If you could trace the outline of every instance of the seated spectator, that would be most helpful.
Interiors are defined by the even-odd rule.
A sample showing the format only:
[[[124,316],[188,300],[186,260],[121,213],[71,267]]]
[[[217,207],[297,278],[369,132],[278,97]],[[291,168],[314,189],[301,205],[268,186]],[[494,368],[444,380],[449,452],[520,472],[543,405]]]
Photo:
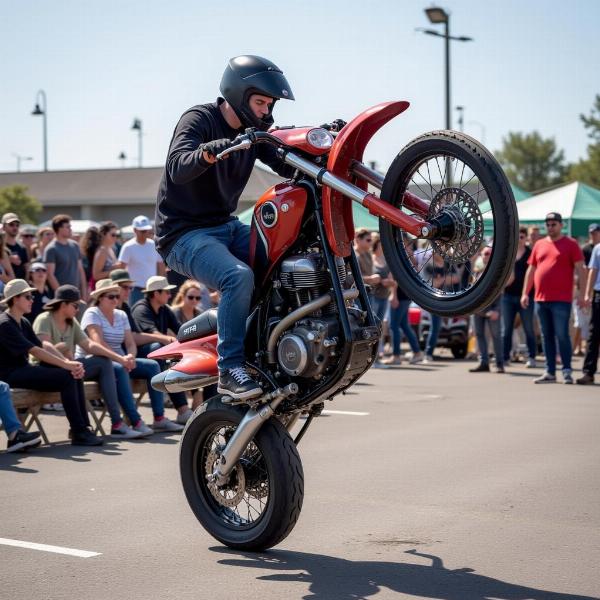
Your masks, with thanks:
[[[25,432],[16,414],[11,398],[9,385],[3,381],[0,381],[0,419],[3,425],[8,438],[7,452],[13,452],[35,447],[41,444],[40,432]]]
[[[92,433],[89,428],[89,421],[86,409],[82,381],[84,369],[81,363],[67,359],[57,352],[51,352],[42,347],[42,343],[35,334],[29,322],[23,315],[30,312],[33,299],[31,292],[35,290],[25,280],[16,279],[7,284],[2,303],[8,305],[7,311],[0,315],[0,378],[11,386],[48,392],[60,392],[63,406],[71,428],[73,445],[94,446],[103,444],[103,440]],[[36,366],[29,365],[28,353],[39,360],[41,364]]]
[[[33,325],[34,330],[43,344],[50,344],[68,359],[74,360],[77,345],[86,356],[76,359],[83,364],[85,371],[84,379],[88,381],[97,380],[112,422],[111,436],[123,439],[133,439],[152,434],[152,430],[144,425],[131,394],[119,398],[116,385],[112,361],[119,363],[129,371],[135,367],[135,358],[130,355],[122,356],[89,339],[82,330],[76,316],[80,308],[80,292],[75,286],[65,285],[58,288],[54,299],[45,304],[43,313],[38,316]],[[134,425],[134,429],[126,425],[121,418],[119,404],[121,404],[130,422]]]
[[[45,264],[40,262],[32,262],[29,268],[29,282],[35,291],[32,292],[33,300],[31,312],[24,316],[32,323],[38,315],[42,313],[45,304],[55,296],[47,281],[47,270]]]
[[[194,280],[187,280],[180,288],[172,304],[173,313],[178,321],[182,324],[194,318],[203,312],[199,307],[202,301],[203,287],[200,283]],[[206,288],[204,293],[208,296]]]
[[[181,325],[168,304],[170,297],[170,292],[175,286],[169,284],[165,276],[152,276],[147,281],[146,286],[143,292],[145,296],[132,307],[132,314],[133,318],[140,332],[154,336],[154,342],[138,347],[138,354],[142,357],[147,357],[149,353],[163,346],[176,341],[176,335]],[[192,411],[188,408],[186,392],[171,392],[169,396],[174,406],[178,411],[178,423],[185,423],[192,415]],[[158,360],[161,370],[166,368],[165,361]]]
[[[98,343],[120,355],[125,356],[124,346],[134,358],[137,354],[137,347],[133,338],[127,315],[123,311],[116,308],[119,301],[119,286],[110,279],[104,279],[97,282],[94,291],[91,292],[92,306],[85,311],[81,325],[83,329],[92,340]],[[179,431],[183,430],[183,425],[171,421],[164,416],[164,403],[163,394],[152,387],[151,382],[152,377],[160,372],[160,367],[156,361],[145,358],[135,358],[135,368],[129,371],[119,363],[113,361],[118,393],[121,398],[131,393],[130,378],[137,378],[146,380],[154,417],[153,431]]]

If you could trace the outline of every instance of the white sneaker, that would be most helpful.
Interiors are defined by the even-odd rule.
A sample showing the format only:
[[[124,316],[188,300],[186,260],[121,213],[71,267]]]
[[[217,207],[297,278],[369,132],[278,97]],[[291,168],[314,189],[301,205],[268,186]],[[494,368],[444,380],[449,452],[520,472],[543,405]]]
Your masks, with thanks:
[[[134,439],[143,437],[143,433],[139,430],[135,430],[128,426],[123,422],[121,422],[121,425],[117,428],[112,427],[111,431],[110,436],[115,438],[126,439]]]
[[[424,356],[423,352],[419,352],[417,353],[413,353],[412,357],[408,360],[409,364],[416,364],[420,362],[424,362]]]
[[[531,358],[527,360],[526,364],[526,368],[537,368],[537,363],[535,359],[531,359]]]
[[[159,421],[155,420],[152,426],[154,431],[169,432],[180,432],[184,430],[184,425],[172,421],[167,418],[164,418]]]
[[[551,374],[547,372],[544,372],[544,374],[538,378],[534,379],[534,383],[539,384],[556,383],[556,376]]]
[[[180,424],[185,425],[187,422],[193,415],[194,414],[192,410],[188,408],[184,413],[180,413],[178,414],[176,419],[176,423]]]
[[[422,363],[425,364],[431,364],[435,361],[434,360],[432,355],[424,355],[426,356],[422,359]]]
[[[153,434],[154,430],[146,425],[143,420],[140,420],[138,424],[134,427],[133,426],[133,430],[140,433],[140,437],[147,437]]]

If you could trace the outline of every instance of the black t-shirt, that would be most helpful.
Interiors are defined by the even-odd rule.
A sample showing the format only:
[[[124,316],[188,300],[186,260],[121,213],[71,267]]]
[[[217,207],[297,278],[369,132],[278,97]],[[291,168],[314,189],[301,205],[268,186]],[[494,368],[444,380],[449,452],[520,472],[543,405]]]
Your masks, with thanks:
[[[0,379],[4,379],[5,376],[16,369],[28,366],[28,353],[31,348],[35,346],[41,347],[42,345],[39,339],[34,332],[31,325],[27,319],[23,317],[19,323],[7,312],[0,314]]]
[[[516,260],[514,266],[514,279],[512,283],[505,288],[505,294],[520,297],[522,294],[524,281],[528,265],[528,260],[531,254],[531,250],[527,245],[523,254],[520,259]],[[533,296],[533,287],[530,294],[530,296]]]
[[[249,179],[257,157],[284,177],[290,177],[295,170],[282,163],[273,147],[265,144],[257,144],[246,150],[233,153],[225,160],[212,164],[207,163],[202,157],[201,145],[207,142],[224,138],[233,139],[244,131],[231,128],[223,116],[219,107],[225,100],[218,98],[217,102],[193,106],[181,116],[173,134],[163,175],[159,186],[155,219],[157,250],[164,259],[177,239],[191,230],[223,224],[235,218],[231,215],[237,208],[239,198]]]
[[[32,308],[31,312],[25,315],[26,318],[32,323],[33,323],[36,317],[43,312],[43,306],[49,301],[54,298],[54,293],[52,289],[47,285],[42,294],[37,290],[32,292],[33,299]]]
[[[591,258],[592,253],[594,246],[595,245],[591,243],[587,243],[582,247],[582,251],[584,256],[584,265],[587,267]]]
[[[160,307],[158,313],[154,312],[147,298],[144,298],[136,303],[133,307],[132,312],[133,317],[140,331],[144,333],[157,333],[167,334],[167,330],[171,329],[176,335],[181,325],[168,305],[164,305]]]
[[[29,260],[26,248],[17,242],[18,243],[12,244],[5,244],[11,255],[12,254],[16,254],[20,257],[21,261],[21,265],[16,265],[11,262],[12,267],[16,278],[23,279],[27,279],[27,275],[26,264]]]

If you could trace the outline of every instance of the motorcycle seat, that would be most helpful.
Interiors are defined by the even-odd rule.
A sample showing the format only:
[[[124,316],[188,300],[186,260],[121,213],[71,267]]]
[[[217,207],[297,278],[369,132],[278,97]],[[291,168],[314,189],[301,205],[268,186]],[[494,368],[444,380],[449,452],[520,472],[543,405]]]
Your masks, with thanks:
[[[217,331],[217,309],[209,309],[196,317],[188,321],[181,326],[177,335],[177,341],[182,342],[187,341],[215,334]]]

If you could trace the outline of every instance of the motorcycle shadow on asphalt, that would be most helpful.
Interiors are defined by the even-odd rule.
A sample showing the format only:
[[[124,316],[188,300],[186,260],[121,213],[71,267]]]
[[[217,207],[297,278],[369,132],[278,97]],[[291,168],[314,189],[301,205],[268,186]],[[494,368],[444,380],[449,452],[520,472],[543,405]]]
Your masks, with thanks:
[[[432,560],[430,565],[416,564],[408,562],[355,561],[324,555],[281,550],[272,550],[261,553],[248,553],[221,547],[212,547],[211,551],[242,558],[228,558],[218,561],[221,565],[288,572],[257,576],[261,581],[304,582],[308,589],[305,599],[333,600],[354,600],[376,595],[384,587],[395,592],[418,597],[445,600],[487,600],[491,598],[499,600],[600,600],[594,597],[555,592],[514,584],[478,574],[472,568],[447,569],[440,557],[411,550],[404,553]]]

